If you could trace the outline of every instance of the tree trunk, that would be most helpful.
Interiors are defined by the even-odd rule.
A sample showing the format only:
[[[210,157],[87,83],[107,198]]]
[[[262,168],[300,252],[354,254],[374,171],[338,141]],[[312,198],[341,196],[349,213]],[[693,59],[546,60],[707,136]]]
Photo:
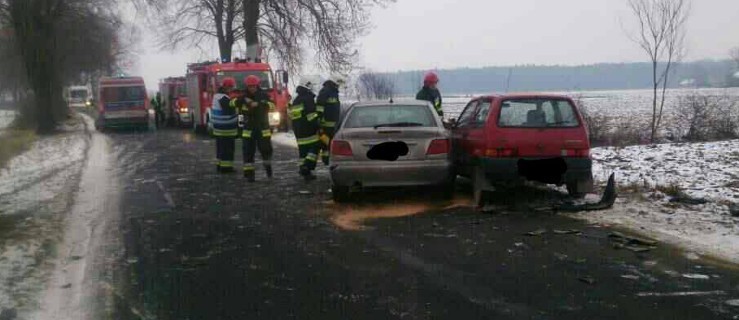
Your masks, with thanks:
[[[252,59],[258,62],[261,58],[259,55],[259,38],[258,21],[260,14],[260,0],[244,0],[243,11],[244,9],[244,21],[243,23],[245,32],[245,36],[247,51],[246,59]]]
[[[658,65],[656,60],[653,60],[652,66],[653,72],[653,111],[651,124],[650,129],[651,129],[650,136],[650,143],[654,143],[656,135],[657,115],[657,108],[658,90],[657,69]]]

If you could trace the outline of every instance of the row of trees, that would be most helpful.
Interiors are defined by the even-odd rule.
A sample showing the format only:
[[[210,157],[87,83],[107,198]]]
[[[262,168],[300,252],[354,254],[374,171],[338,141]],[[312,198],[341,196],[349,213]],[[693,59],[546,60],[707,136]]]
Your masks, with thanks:
[[[22,118],[36,125],[39,133],[54,132],[57,123],[66,117],[68,112],[63,97],[63,90],[66,85],[86,80],[97,75],[113,73],[118,67],[118,63],[131,53],[128,45],[123,44],[119,32],[124,26],[115,9],[115,0],[0,0],[0,27],[3,31],[1,42],[2,68],[0,78],[4,91],[11,90],[15,92],[16,98],[20,98]]]

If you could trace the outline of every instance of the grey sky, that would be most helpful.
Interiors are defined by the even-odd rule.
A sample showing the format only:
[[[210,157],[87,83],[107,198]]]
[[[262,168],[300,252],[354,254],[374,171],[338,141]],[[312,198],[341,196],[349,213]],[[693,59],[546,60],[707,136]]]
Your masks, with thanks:
[[[361,62],[367,67],[381,71],[522,64],[584,64],[600,62],[616,62],[645,61],[644,53],[626,37],[623,29],[629,27],[630,18],[626,0],[397,0],[395,4],[374,10],[372,19],[374,27],[366,37],[359,39]],[[688,29],[688,60],[711,58],[724,59],[732,46],[739,46],[739,0],[693,0]],[[151,37],[145,37],[145,52],[141,57],[139,68],[151,90],[159,78],[171,75],[184,75],[186,63],[203,57],[197,50],[181,50],[176,53],[158,53],[151,47]],[[207,58],[217,57],[215,46]]]

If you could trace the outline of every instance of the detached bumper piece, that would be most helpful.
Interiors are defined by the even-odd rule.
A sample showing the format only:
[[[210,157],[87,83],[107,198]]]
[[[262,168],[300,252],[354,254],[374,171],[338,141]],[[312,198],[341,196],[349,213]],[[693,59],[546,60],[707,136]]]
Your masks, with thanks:
[[[594,211],[610,209],[614,204],[617,197],[617,193],[615,183],[615,173],[612,173],[609,178],[607,185],[599,202],[595,203],[585,203],[581,204],[567,203],[561,204],[554,207],[554,211],[571,212]]]

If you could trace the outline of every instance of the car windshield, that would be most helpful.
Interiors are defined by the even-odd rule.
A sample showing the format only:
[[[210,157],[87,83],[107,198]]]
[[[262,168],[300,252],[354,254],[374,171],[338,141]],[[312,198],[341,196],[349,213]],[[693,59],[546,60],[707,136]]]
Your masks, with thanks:
[[[553,99],[510,99],[503,102],[501,106],[498,125],[502,127],[527,127],[531,128],[552,127],[575,127],[579,126],[579,121],[576,115],[573,105],[567,100]]]
[[[140,101],[146,99],[146,94],[144,86],[132,86],[130,87],[111,87],[103,88],[102,93],[102,98],[107,102],[119,102]]]
[[[435,127],[436,123],[435,119],[428,106],[412,105],[378,105],[376,106],[363,106],[355,107],[349,114],[344,127],[347,128],[368,128],[391,127]]]
[[[259,77],[261,81],[261,88],[264,90],[268,90],[274,87],[274,83],[272,73],[268,71],[222,71],[217,73],[217,79],[218,83],[222,82],[224,78],[231,77],[235,79],[237,84],[237,88],[244,90],[245,88],[244,79],[251,75],[255,75]]]

